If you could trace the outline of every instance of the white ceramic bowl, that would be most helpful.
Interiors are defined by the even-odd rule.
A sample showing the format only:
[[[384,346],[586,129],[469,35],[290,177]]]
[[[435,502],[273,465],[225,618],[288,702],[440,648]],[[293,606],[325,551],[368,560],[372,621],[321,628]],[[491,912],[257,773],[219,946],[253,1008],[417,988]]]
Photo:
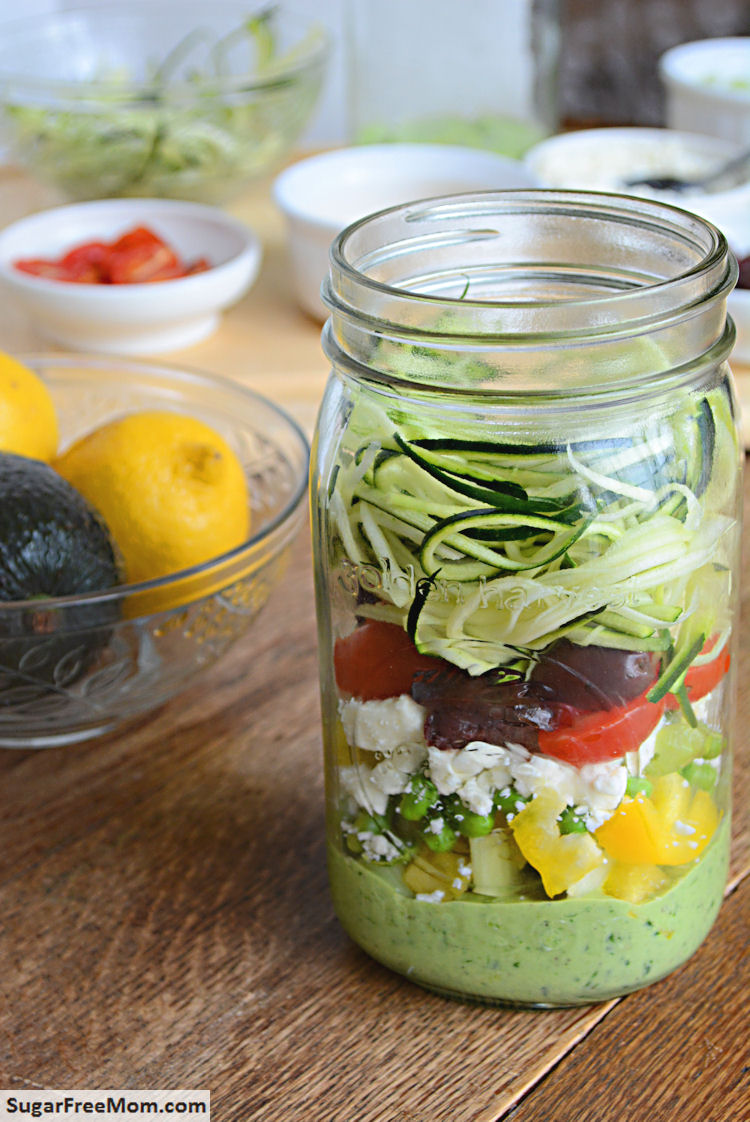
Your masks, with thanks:
[[[327,273],[329,247],[335,236],[350,223],[387,207],[421,199],[458,192],[536,186],[536,179],[521,162],[484,150],[459,146],[412,143],[387,143],[358,146],[330,151],[298,161],[276,177],[273,189],[274,199],[285,216],[294,286],[298,301],[304,310],[317,319],[324,319],[327,313],[320,298],[320,286]]]
[[[543,187],[623,192],[657,199],[685,207],[706,196],[703,191],[677,192],[629,186],[627,181],[647,176],[675,175],[684,178],[697,177],[717,169],[741,151],[741,146],[730,141],[697,133],[661,128],[632,127],[628,126],[576,130],[546,139],[529,150],[523,162]],[[732,198],[738,191],[750,198],[750,171],[742,184],[721,192],[721,198]],[[711,197],[719,198],[718,192]]]
[[[41,337],[74,349],[132,355],[150,355],[187,346],[207,337],[217,327],[222,311],[237,301],[252,285],[260,266],[261,250],[258,238],[247,227],[215,208],[198,204],[162,199],[117,199],[88,202],[46,210],[21,219],[0,231],[0,284],[30,318]],[[205,256],[211,264],[209,270],[179,279],[137,284],[81,284],[47,279],[23,273],[13,266],[16,259],[33,257],[54,258],[81,243],[98,239],[109,241],[137,225],[145,225],[164,239],[185,261]]]
[[[750,145],[750,37],[733,37],[694,41],[671,48],[659,59],[659,72],[666,94],[666,119],[668,126],[717,136],[745,145]]]

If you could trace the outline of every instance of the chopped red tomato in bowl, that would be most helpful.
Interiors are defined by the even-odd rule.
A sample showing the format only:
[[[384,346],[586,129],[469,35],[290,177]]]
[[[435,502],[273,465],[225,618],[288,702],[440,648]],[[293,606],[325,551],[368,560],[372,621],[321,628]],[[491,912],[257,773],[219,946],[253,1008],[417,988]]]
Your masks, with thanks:
[[[186,263],[161,237],[145,226],[137,226],[111,242],[93,241],[76,246],[57,259],[24,258],[13,261],[15,268],[24,273],[58,281],[85,284],[139,284],[181,278],[207,270],[210,266],[205,257]]]

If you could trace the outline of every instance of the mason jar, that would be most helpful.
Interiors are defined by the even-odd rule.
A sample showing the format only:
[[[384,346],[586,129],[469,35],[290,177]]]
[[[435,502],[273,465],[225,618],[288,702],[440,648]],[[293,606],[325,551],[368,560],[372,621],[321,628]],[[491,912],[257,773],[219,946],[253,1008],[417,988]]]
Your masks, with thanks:
[[[613,998],[659,979],[691,956],[709,931],[723,897],[729,852],[732,681],[736,660],[741,453],[729,358],[735,332],[724,307],[737,270],[722,233],[694,215],[661,203],[615,195],[528,190],[445,197],[382,211],[347,228],[332,246],[323,347],[333,364],[315,438],[312,494],[325,756],[329,874],[335,911],[348,934],[371,956],[423,986],[453,996],[526,1006],[563,1006]]]

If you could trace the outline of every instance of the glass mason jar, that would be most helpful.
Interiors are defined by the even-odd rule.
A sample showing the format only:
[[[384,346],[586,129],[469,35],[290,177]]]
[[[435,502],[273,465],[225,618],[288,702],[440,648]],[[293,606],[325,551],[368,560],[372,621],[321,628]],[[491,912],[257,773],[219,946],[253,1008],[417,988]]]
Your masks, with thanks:
[[[381,212],[346,229],[332,247],[324,347],[333,364],[315,439],[312,495],[326,769],[329,872],[335,909],[345,929],[370,955],[428,988],[459,997],[543,1007],[607,1000],[663,977],[696,951],[715,918],[725,888],[730,830],[730,725],[740,537],[740,446],[728,356],[735,332],[724,307],[737,270],[720,231],[692,214],[652,201],[586,192],[510,191],[429,200]]]

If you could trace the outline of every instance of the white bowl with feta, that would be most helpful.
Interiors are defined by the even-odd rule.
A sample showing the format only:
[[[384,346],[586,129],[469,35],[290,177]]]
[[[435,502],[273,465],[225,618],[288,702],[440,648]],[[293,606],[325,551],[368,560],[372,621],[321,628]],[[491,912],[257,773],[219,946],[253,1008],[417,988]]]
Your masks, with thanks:
[[[676,46],[664,53],[659,60],[659,74],[665,90],[666,102],[666,121],[669,127],[705,133],[745,145],[750,145],[750,36],[696,40]]]
[[[743,197],[750,200],[750,170],[730,189],[710,193],[699,188],[680,191],[658,189],[633,181],[656,177],[673,176],[687,180],[696,179],[717,170],[743,150],[741,145],[731,141],[690,132],[668,129],[625,126],[577,130],[549,138],[530,149],[525,158],[526,167],[542,186],[560,189],[579,189],[630,194],[657,199],[690,209],[694,203],[710,194],[713,199]]]

